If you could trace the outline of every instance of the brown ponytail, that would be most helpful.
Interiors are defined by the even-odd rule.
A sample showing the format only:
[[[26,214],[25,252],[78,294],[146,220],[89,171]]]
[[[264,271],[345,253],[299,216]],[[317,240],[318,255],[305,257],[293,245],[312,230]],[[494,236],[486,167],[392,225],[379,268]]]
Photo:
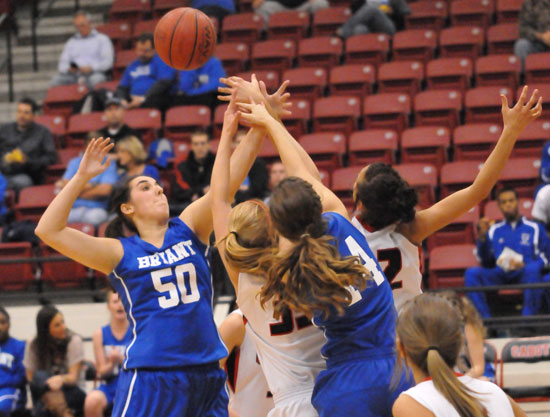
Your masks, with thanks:
[[[111,211],[117,215],[108,225],[105,232],[105,237],[115,238],[119,238],[138,233],[137,229],[133,222],[124,215],[121,210],[121,205],[128,202],[130,199],[130,182],[138,176],[131,176],[115,188],[111,198]]]

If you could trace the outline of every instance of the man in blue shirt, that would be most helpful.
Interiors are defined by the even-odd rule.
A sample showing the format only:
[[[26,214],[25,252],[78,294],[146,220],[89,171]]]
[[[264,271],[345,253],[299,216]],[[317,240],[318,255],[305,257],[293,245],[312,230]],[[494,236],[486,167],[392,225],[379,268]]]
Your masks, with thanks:
[[[170,102],[171,96],[175,91],[176,70],[164,63],[156,53],[154,47],[154,39],[152,33],[145,33],[138,37],[136,45],[136,54],[138,59],[129,64],[125,71],[117,89],[115,95],[123,100],[123,104],[129,109],[142,107],[143,108],[157,108],[163,111]]]
[[[529,284],[542,282],[542,269],[548,265],[548,256],[550,248],[549,241],[544,228],[541,224],[526,219],[519,214],[517,192],[511,188],[502,188],[497,195],[499,207],[505,219],[490,226],[489,219],[482,219],[478,225],[477,254],[482,266],[467,269],[465,275],[465,286],[474,286],[501,285],[508,283],[516,283]],[[543,294],[541,290],[526,289],[524,293],[523,315],[536,315],[541,307]],[[484,293],[478,292],[471,292],[467,295],[474,304],[483,318],[490,318],[490,310]]]

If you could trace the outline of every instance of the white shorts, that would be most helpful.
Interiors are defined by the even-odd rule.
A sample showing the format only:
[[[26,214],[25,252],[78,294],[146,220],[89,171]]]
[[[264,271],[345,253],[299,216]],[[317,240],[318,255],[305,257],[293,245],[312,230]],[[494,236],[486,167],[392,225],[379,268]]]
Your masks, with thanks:
[[[267,417],[318,417],[318,414],[311,402],[311,397],[312,391],[307,392],[300,392],[293,396],[289,396],[279,401],[275,402],[274,408],[269,412]]]

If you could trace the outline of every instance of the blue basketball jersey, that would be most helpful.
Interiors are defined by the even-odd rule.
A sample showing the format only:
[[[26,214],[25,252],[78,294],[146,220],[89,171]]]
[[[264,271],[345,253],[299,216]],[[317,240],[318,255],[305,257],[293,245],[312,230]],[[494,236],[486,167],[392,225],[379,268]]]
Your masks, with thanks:
[[[127,346],[131,343],[133,336],[133,330],[130,324],[125,334],[121,340],[117,339],[112,332],[110,324],[102,327],[102,333],[103,345],[104,353],[106,358],[110,355],[113,350],[116,349],[124,356],[126,351]],[[112,374],[107,380],[108,384],[116,383],[120,370],[120,366],[116,366],[113,370]]]
[[[212,303],[212,285],[210,269],[206,257],[207,246],[202,243],[188,226],[177,217],[170,220],[162,247],[158,248],[136,235],[128,238],[121,238],[124,254],[120,262],[110,276],[111,283],[120,296],[133,328],[133,338],[126,350],[125,369],[182,367],[216,362],[227,355],[227,350],[220,338],[213,318]]]
[[[393,354],[395,347],[395,323],[397,315],[394,306],[391,288],[376,259],[373,255],[364,236],[346,219],[338,213],[323,213],[323,217],[328,223],[327,235],[333,236],[341,257],[358,256],[365,267],[372,273],[373,277],[362,291],[351,288],[352,302],[345,310],[344,314],[340,316],[333,312],[327,319],[318,313],[314,319],[314,325],[324,328],[327,341],[320,352],[327,360],[327,365],[332,361],[349,360],[367,355],[372,356]]]

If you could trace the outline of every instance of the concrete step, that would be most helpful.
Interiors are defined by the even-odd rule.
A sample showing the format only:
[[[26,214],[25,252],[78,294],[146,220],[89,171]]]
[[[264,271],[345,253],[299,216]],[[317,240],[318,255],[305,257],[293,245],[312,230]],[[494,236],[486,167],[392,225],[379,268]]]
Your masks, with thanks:
[[[91,13],[105,13],[107,14],[112,4],[113,0],[79,0],[79,8]],[[58,16],[71,15],[75,10],[75,0],[57,0],[52,8],[48,12],[48,16]],[[39,10],[43,10],[47,3],[43,1],[39,6]]]

